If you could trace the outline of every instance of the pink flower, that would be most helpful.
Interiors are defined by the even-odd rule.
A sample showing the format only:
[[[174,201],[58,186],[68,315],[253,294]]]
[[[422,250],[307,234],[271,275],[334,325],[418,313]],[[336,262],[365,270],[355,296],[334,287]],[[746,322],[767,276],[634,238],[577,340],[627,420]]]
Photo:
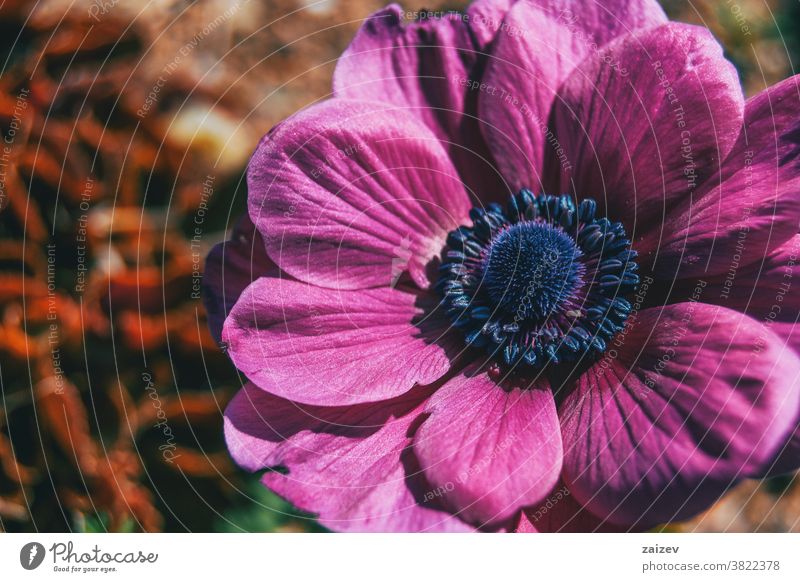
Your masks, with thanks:
[[[789,289],[800,240],[800,84],[796,76],[745,102],[735,71],[706,29],[668,22],[655,0],[478,1],[466,12],[403,24],[401,8],[393,5],[369,18],[336,66],[333,98],[306,109],[277,126],[262,140],[248,167],[249,211],[231,239],[208,257],[206,291],[211,326],[248,382],[227,408],[225,427],[230,452],[241,467],[264,474],[263,483],[334,530],[366,531],[558,530],[639,529],[695,515],[740,480],[800,467],[800,360],[794,326],[800,311],[800,293]]]

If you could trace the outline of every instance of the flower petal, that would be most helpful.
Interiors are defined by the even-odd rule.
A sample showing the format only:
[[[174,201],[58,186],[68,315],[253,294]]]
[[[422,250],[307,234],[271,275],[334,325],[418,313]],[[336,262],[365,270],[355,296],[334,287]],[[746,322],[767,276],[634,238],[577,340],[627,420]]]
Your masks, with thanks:
[[[350,45],[338,60],[334,78],[334,92],[337,97],[388,102],[398,106],[413,109],[414,115],[420,116],[439,138],[455,136],[465,108],[465,90],[452,82],[452,78],[468,78],[477,59],[475,48],[469,29],[463,18],[454,13],[441,17],[403,23],[403,10],[399,5],[393,4],[368,17]]]
[[[476,0],[470,3],[465,13],[465,19],[469,22],[470,28],[476,40],[477,49],[482,52],[489,50],[491,44],[502,29],[504,19],[509,10],[518,0]]]
[[[449,370],[447,326],[432,316],[425,317],[425,305],[418,295],[396,289],[382,289],[355,291],[335,291],[287,279],[261,278],[246,289],[226,320],[222,335],[235,366],[261,388],[279,396],[303,403],[321,405],[341,405],[382,400],[400,395],[417,383],[430,384]]]
[[[455,12],[418,21],[403,22],[403,9],[393,4],[369,17],[348,48],[338,60],[334,78],[334,94],[338,97],[378,101],[395,105],[423,121],[443,143],[460,175],[475,196],[490,195],[500,188],[501,182],[477,125],[475,99],[469,99],[468,87],[480,58],[479,46],[474,42],[469,18]]]
[[[431,495],[443,496],[446,505],[464,520],[479,525],[500,522],[513,516],[521,507],[534,504],[543,498],[556,482],[561,466],[562,451],[556,411],[552,395],[543,383],[527,388],[505,388],[500,386],[484,372],[479,373],[469,370],[450,380],[433,395],[426,409],[431,415],[421,425],[414,439],[414,450],[432,487]]]
[[[277,275],[277,268],[267,255],[264,248],[263,240],[248,217],[244,215],[239,220],[233,230],[230,240],[215,245],[207,257],[202,281],[204,302],[212,335],[216,340],[220,342],[223,323],[244,289],[255,280],[268,274]]]
[[[746,241],[746,231],[742,237],[741,252],[734,255],[732,264],[726,273],[697,280],[680,280],[676,282],[676,289],[672,296],[684,302],[694,295],[705,303],[720,305],[748,315],[762,323],[784,340],[784,343],[800,354],[800,303],[800,294],[793,290],[795,278],[800,270],[798,263],[800,256],[800,235],[796,235],[771,253],[755,262],[746,263],[745,255]]]
[[[780,338],[784,344],[800,355],[800,295],[793,290],[800,253],[800,235],[796,235],[762,260],[739,267],[740,256],[734,256],[735,261],[727,273],[697,282],[679,282],[680,288],[674,295],[687,298],[699,293],[704,302],[722,305],[748,315],[761,322]],[[776,460],[766,468],[766,476],[781,474],[800,469],[800,410],[798,410],[798,418],[795,431],[776,456]]]
[[[524,186],[537,189],[541,186],[541,170],[546,149],[559,150],[558,138],[549,130],[548,123],[551,107],[560,84],[582,60],[621,34],[666,22],[666,17],[655,0],[613,0],[602,2],[595,0],[540,0],[531,2],[517,2],[508,13],[492,47],[492,55],[483,78],[484,87],[479,96],[478,109],[480,118],[488,123],[481,127],[502,173],[514,191]]]
[[[521,511],[518,517],[517,523],[514,529],[514,533],[538,533],[538,531],[529,518],[525,511]]]
[[[719,170],[720,162],[731,150],[739,135],[743,121],[744,100],[735,67],[723,57],[722,48],[707,29],[683,24],[669,23],[621,37],[608,45],[596,55],[591,55],[564,81],[553,107],[552,125],[563,149],[561,159],[551,148],[546,152],[546,174],[560,176],[559,183],[550,187],[553,192],[572,192],[579,198],[591,196],[603,204],[610,219],[624,222],[628,233],[635,237],[642,230],[658,230],[658,223],[666,210],[689,195],[706,179]]]
[[[733,484],[759,471],[782,443],[800,403],[800,359],[792,352],[784,349],[779,339],[756,321],[728,309],[697,303],[685,303],[642,311],[617,340],[615,350],[591,367],[577,382],[560,407],[565,453],[563,478],[577,500],[591,512],[615,524],[645,527],[689,517],[707,506]]]
[[[800,138],[800,76],[795,76],[776,85],[747,101],[745,111],[745,124],[737,142],[718,174],[706,181],[695,196],[682,202],[668,215],[663,233],[649,232],[637,246],[642,254],[650,254],[657,273],[663,278],[681,277],[686,278],[708,276],[727,272],[740,254],[742,264],[758,261],[796,234],[800,220]]]
[[[542,502],[533,507],[524,509],[517,526],[517,532],[568,533],[610,532],[619,532],[628,531],[628,528],[613,525],[594,515],[576,501],[570,490],[560,481]]]
[[[281,124],[263,139],[250,163],[248,174],[250,216],[265,240],[269,256],[285,271],[296,278],[321,286],[351,289],[393,285],[398,271],[408,271],[417,284],[425,288],[429,282],[426,270],[429,261],[440,254],[447,232],[466,222],[470,203],[457,174],[440,143],[427,128],[409,114],[387,105],[335,99],[313,106]]]
[[[469,526],[433,505],[419,503],[419,497],[427,487],[423,475],[413,461],[408,433],[422,412],[424,401],[430,391],[415,390],[395,400],[373,404],[327,408],[306,406],[273,396],[250,384],[235,396],[225,412],[225,432],[227,444],[235,461],[247,470],[254,471],[279,467],[287,469],[288,473],[266,472],[262,480],[265,485],[303,510],[317,514],[322,525],[339,531],[469,531]]]

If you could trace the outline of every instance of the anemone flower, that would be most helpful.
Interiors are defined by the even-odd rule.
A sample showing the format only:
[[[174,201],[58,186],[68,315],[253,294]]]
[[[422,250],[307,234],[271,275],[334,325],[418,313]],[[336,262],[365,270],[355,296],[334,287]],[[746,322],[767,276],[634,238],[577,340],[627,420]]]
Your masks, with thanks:
[[[394,4],[368,18],[337,64],[332,97],[281,122],[261,141],[248,167],[248,212],[231,239],[208,256],[207,303],[213,331],[247,382],[226,410],[225,429],[229,452],[244,469],[263,472],[262,483],[332,529],[351,531],[580,531],[644,529],[697,514],[740,480],[798,468],[800,462],[797,316],[800,294],[790,289],[800,238],[800,83],[793,77],[745,101],[735,70],[707,29],[667,21],[655,0],[479,0],[463,14],[443,14],[412,21]]]

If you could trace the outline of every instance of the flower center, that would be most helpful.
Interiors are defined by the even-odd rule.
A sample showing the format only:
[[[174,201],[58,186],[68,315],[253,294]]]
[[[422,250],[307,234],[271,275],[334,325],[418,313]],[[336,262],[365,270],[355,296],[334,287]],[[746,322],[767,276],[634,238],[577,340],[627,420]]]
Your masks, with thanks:
[[[596,356],[604,351],[615,334],[622,330],[632,306],[624,297],[633,292],[638,284],[636,256],[621,224],[595,217],[596,202],[585,198],[577,208],[570,196],[535,195],[527,188],[512,197],[505,210],[496,204],[470,210],[473,226],[462,226],[449,234],[444,252],[437,288],[442,296],[442,304],[455,326],[461,329],[469,345],[486,349],[501,362],[513,366],[543,367],[548,364],[576,360],[585,355]]]
[[[515,315],[521,320],[536,320],[547,317],[560,305],[572,295],[576,287],[580,285],[583,266],[578,260],[581,254],[573,239],[560,228],[541,222],[523,222],[511,226],[501,232],[490,242],[484,264],[484,278],[488,295],[494,303],[508,314]]]

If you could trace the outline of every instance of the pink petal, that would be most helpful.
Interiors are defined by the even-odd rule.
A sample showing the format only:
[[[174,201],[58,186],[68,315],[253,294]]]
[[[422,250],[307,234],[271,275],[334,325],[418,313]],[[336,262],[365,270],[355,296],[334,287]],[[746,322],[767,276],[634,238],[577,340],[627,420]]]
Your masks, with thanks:
[[[610,352],[579,379],[560,407],[565,453],[563,477],[578,502],[593,513],[615,524],[645,527],[686,518],[707,507],[731,485],[759,471],[783,442],[800,404],[800,360],[761,324],[732,310],[698,303],[684,303],[643,311],[615,341]]]
[[[701,277],[726,273],[736,261],[743,264],[760,260],[797,233],[800,220],[800,139],[800,76],[795,76],[776,85],[747,101],[745,111],[745,125],[738,140],[719,173],[707,181],[694,197],[684,201],[668,214],[663,233],[649,232],[637,247],[643,254],[649,253],[659,276],[671,278],[676,275],[684,278]]]
[[[800,256],[800,235],[795,235],[771,253],[753,262],[747,262],[746,252],[739,253],[727,272],[699,280],[683,280],[676,283],[677,288],[673,296],[685,301],[696,293],[703,302],[720,305],[744,313],[761,322],[784,340],[785,344],[800,354],[800,326],[796,325],[800,318],[800,294],[793,291],[794,279],[798,272],[798,260]],[[742,237],[742,251],[747,237]]]
[[[225,411],[225,432],[227,444],[235,461],[247,470],[254,471],[279,467],[288,470],[287,474],[269,471],[262,479],[265,485],[303,510],[318,515],[323,526],[342,531],[468,531],[470,527],[431,503],[420,503],[421,496],[428,487],[411,454],[408,432],[421,413],[428,392],[416,390],[392,401],[363,405],[326,408],[303,405],[275,397],[250,384],[238,393]]]
[[[520,533],[535,532],[552,533],[627,532],[627,528],[616,526],[594,515],[576,501],[574,497],[563,482],[559,482],[543,501],[535,506],[525,509],[522,513],[516,531]]]
[[[245,290],[224,325],[223,337],[235,366],[261,388],[281,397],[308,404],[325,405],[341,405],[382,400],[397,396],[407,391],[416,383],[429,384],[441,377],[451,367],[448,356],[449,336],[444,335],[447,326],[433,317],[425,317],[426,307],[416,294],[394,289],[380,289],[356,291],[329,290],[290,280],[265,277],[257,280]]]
[[[507,13],[518,0],[476,0],[470,3],[465,13],[465,17],[476,40],[478,50],[483,53],[491,50],[490,45],[503,27],[503,22]]]
[[[350,45],[338,60],[334,78],[334,93],[338,97],[389,102],[400,107],[413,109],[414,115],[420,116],[439,138],[458,135],[456,127],[460,122],[465,108],[465,91],[451,79],[468,77],[478,57],[466,21],[454,13],[446,17],[404,22],[402,8],[395,3],[369,16]]]
[[[608,45],[597,55],[590,55],[563,83],[553,108],[553,127],[564,151],[562,160],[551,148],[546,151],[546,174],[560,177],[552,192],[573,192],[580,198],[593,197],[606,207],[609,218],[626,224],[628,234],[635,236],[642,230],[658,232],[658,224],[666,209],[693,193],[699,184],[716,172],[738,138],[743,122],[744,101],[735,67],[723,57],[722,48],[707,29],[683,24],[670,23],[621,37]]]
[[[404,11],[399,5],[393,4],[368,18],[348,48],[338,60],[334,78],[334,92],[337,97],[375,101],[395,105],[424,122],[443,143],[460,175],[475,196],[488,196],[502,188],[502,182],[494,167],[477,125],[474,96],[469,100],[468,81],[474,78],[480,54],[470,29],[470,19],[455,13],[447,13],[440,17],[403,21]]]
[[[800,294],[793,291],[793,284],[797,271],[800,254],[800,235],[796,235],[765,258],[739,268],[735,265],[726,273],[703,281],[701,289],[696,281],[682,282],[677,296],[688,297],[700,290],[704,302],[719,304],[746,314],[761,322],[780,338],[787,347],[791,347],[796,353],[800,352]],[[800,410],[798,410],[796,429],[783,446],[774,463],[770,463],[766,470],[767,475],[783,474],[800,468]]]
[[[559,148],[558,137],[550,132],[547,126],[551,108],[559,86],[571,71],[600,47],[622,34],[667,22],[664,13],[654,0],[612,0],[604,2],[591,1],[542,0],[531,2],[517,2],[508,13],[491,49],[492,54],[483,77],[485,88],[480,92],[478,108],[481,119],[487,122],[482,129],[501,171],[513,190],[524,186],[540,189],[542,166],[546,150]]]
[[[296,114],[265,137],[250,162],[248,174],[250,216],[264,238],[269,255],[284,271],[299,279],[326,287],[350,289],[393,285],[399,274],[407,271],[418,285],[425,288],[429,282],[426,269],[430,260],[440,255],[447,232],[466,222],[470,202],[444,148],[430,131],[408,113],[387,105],[333,99]]]
[[[518,517],[516,525],[514,529],[514,533],[538,533],[538,531],[526,514],[527,512],[521,511]]]
[[[248,217],[244,215],[238,221],[229,240],[216,245],[207,256],[203,276],[203,298],[212,334],[216,340],[220,342],[223,323],[244,289],[255,280],[267,274],[277,275],[277,269],[264,250],[263,240]]]
[[[529,388],[500,386],[484,372],[465,371],[449,381],[433,395],[426,409],[430,416],[420,427],[414,439],[414,450],[431,485],[432,493],[443,497],[447,506],[463,519],[478,526],[510,519],[521,507],[536,503],[544,497],[557,480],[561,465],[562,449],[555,406],[552,395],[543,382]]]

